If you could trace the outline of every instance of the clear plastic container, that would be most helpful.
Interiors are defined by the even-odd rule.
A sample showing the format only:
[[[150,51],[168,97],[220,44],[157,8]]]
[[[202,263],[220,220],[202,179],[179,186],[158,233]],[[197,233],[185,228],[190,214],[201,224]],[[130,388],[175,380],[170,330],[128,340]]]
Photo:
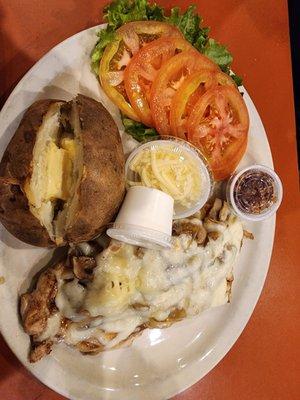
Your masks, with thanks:
[[[236,215],[243,219],[254,221],[261,221],[270,217],[276,212],[280,205],[282,200],[283,194],[282,184],[280,179],[276,173],[271,168],[261,165],[251,165],[234,174],[228,181],[226,189],[226,195],[228,204]]]
[[[141,145],[130,154],[125,165],[125,172],[127,187],[130,187],[136,185],[142,185],[150,187],[156,187],[150,184],[146,185],[142,182],[141,176],[130,168],[136,159],[136,157],[140,157],[142,152],[146,150],[164,150],[174,152],[174,154],[179,155],[180,162],[186,160],[193,163],[193,170],[197,175],[200,183],[198,192],[193,200],[188,202],[188,205],[184,205],[162,187],[156,189],[165,191],[174,198],[174,219],[185,218],[192,215],[202,207],[207,201],[212,193],[213,183],[212,174],[206,160],[200,151],[192,145],[184,140],[172,137],[161,137],[160,140],[152,140]],[[174,160],[174,167],[176,170],[176,165]],[[174,184],[176,185],[176,180],[174,180]]]

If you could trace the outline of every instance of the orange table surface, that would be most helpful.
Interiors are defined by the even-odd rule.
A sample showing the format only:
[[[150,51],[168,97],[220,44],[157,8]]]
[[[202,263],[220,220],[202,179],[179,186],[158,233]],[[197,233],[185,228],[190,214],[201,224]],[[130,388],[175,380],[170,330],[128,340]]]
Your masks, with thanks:
[[[234,56],[233,69],[244,78],[244,82],[260,114],[267,132],[274,160],[275,168],[281,177],[284,185],[284,201],[277,215],[275,243],[269,271],[263,291],[252,317],[237,342],[221,362],[205,377],[189,389],[174,398],[178,400],[194,400],[198,399],[219,400],[295,400],[300,398],[300,347],[299,343],[300,329],[300,228],[300,210],[296,148],[287,2],[283,0],[212,0],[196,2],[206,24],[211,26],[211,36],[228,45]],[[105,2],[98,0],[1,0],[0,5],[0,71],[0,86],[1,106],[17,82],[36,61],[55,45],[75,33],[101,22],[100,10]],[[58,400],[63,398],[37,381],[14,357],[2,338],[0,338],[0,400]],[[158,1],[164,6],[187,5],[185,1]]]

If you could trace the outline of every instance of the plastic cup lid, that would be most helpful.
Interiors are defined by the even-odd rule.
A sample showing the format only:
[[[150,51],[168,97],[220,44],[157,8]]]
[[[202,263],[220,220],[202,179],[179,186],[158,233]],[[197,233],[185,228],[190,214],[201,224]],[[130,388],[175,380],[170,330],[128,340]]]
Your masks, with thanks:
[[[123,224],[114,223],[107,231],[107,235],[114,239],[133,245],[146,248],[159,250],[171,247],[172,236],[163,233],[155,230],[135,225]]]

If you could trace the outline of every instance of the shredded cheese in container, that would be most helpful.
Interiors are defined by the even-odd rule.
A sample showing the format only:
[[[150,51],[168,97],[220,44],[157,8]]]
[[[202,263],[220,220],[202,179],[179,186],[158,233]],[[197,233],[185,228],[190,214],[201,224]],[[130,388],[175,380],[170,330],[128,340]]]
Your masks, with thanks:
[[[203,185],[201,173],[199,166],[194,157],[184,150],[175,145],[169,144],[158,146],[153,144],[153,146],[149,146],[139,151],[129,164],[129,168],[134,179],[127,179],[128,186],[141,185],[158,189],[168,194],[173,197],[175,204],[179,205],[186,208],[191,207],[199,198]]]

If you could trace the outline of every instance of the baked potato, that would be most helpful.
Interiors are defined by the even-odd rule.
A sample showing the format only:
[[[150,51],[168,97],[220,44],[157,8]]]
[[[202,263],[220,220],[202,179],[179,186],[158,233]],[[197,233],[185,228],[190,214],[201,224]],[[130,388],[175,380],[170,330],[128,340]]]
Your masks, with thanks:
[[[9,232],[19,239],[29,244],[44,247],[87,241],[99,234],[105,225],[111,221],[120,206],[125,190],[124,165],[124,156],[120,137],[117,127],[109,113],[99,102],[79,94],[75,99],[69,102],[57,100],[40,100],[31,105],[25,114],[15,134],[7,147],[0,164],[0,220]]]

